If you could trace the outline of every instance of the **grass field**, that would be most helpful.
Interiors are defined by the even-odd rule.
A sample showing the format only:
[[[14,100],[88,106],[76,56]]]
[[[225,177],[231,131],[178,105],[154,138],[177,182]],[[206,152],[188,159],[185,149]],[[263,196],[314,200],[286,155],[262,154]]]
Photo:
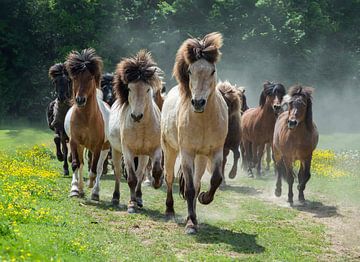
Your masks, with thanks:
[[[214,202],[207,206],[198,205],[198,216],[200,224],[200,232],[194,236],[184,235],[184,219],[186,215],[186,203],[178,195],[177,186],[174,193],[176,217],[174,221],[164,221],[164,215],[166,190],[164,185],[159,191],[146,186],[143,193],[144,207],[138,214],[129,215],[125,212],[129,194],[127,184],[122,180],[120,206],[114,208],[110,203],[114,181],[112,175],[103,176],[100,193],[101,201],[97,203],[89,200],[90,193],[87,189],[85,199],[69,199],[68,194],[71,180],[61,176],[61,164],[54,159],[51,133],[38,128],[20,128],[16,130],[8,128],[0,131],[0,143],[2,150],[0,157],[0,260],[79,261],[115,261],[192,260],[229,261],[233,260],[256,261],[346,261],[360,259],[359,241],[360,189],[360,174],[355,172],[360,166],[358,156],[347,166],[340,166],[345,172],[336,177],[313,174],[305,193],[308,200],[305,206],[296,203],[293,208],[288,207],[285,196],[278,198],[272,197],[275,183],[272,172],[260,179],[250,179],[239,173],[235,180],[227,180],[229,186],[217,192]],[[320,148],[334,148],[339,151],[360,149],[356,146],[358,135],[335,135],[332,139],[330,135],[321,140]],[[207,187],[208,183],[205,178],[203,187]],[[282,191],[286,192],[285,182]],[[347,154],[355,154],[355,150]],[[336,141],[332,147],[331,141]],[[45,146],[33,146],[41,144]]]

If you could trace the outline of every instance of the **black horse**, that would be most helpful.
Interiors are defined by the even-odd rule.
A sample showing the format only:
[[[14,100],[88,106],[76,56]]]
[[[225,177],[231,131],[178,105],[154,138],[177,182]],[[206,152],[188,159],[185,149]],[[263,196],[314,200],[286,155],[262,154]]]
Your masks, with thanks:
[[[72,89],[71,85],[71,81],[69,77],[68,73],[63,63],[58,63],[50,67],[49,71],[49,75],[55,88],[56,98],[50,102],[46,109],[47,121],[49,128],[55,132],[54,140],[56,147],[56,156],[59,161],[64,162],[63,167],[63,172],[65,176],[69,176],[68,161],[67,157],[68,153],[67,142],[68,144],[69,139],[65,132],[64,127],[64,123],[65,117],[67,112],[71,106]]]

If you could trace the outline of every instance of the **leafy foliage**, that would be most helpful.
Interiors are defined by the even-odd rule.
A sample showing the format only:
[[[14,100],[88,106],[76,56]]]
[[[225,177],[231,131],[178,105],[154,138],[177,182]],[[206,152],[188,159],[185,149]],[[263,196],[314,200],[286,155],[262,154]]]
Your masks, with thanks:
[[[340,1],[318,0],[297,1],[293,0],[259,0],[255,1],[215,0],[132,0],[65,0],[61,1],[47,0],[2,0],[0,6],[0,97],[0,116],[42,118],[45,105],[50,99],[51,87],[46,71],[53,63],[62,61],[70,50],[92,47],[103,57],[106,71],[112,71],[120,58],[135,53],[141,48],[150,49],[161,66],[167,74],[167,79],[172,85],[174,80],[170,79],[174,56],[180,42],[189,35],[198,36],[213,31],[221,31],[225,38],[223,71],[225,78],[235,74],[250,81],[260,82],[266,78],[286,80],[290,82],[306,82],[312,85],[322,85],[341,86],[346,82],[355,85],[359,75],[359,11],[360,4],[359,0]]]

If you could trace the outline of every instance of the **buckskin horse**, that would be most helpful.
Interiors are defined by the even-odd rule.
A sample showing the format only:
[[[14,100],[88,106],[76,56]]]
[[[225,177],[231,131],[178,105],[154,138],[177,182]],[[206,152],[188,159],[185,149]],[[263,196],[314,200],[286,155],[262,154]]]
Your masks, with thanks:
[[[67,56],[66,65],[68,71],[72,79],[75,102],[68,112],[65,119],[65,129],[70,139],[70,146],[71,150],[73,175],[70,196],[78,196],[82,197],[84,195],[83,186],[83,174],[82,174],[84,162],[83,155],[84,148],[89,149],[93,154],[89,178],[89,187],[92,188],[91,199],[99,202],[100,182],[104,161],[108,154],[110,145],[107,139],[107,135],[109,115],[110,111],[108,106],[102,101],[98,94],[100,91],[100,81],[102,66],[102,62],[101,57],[97,56],[94,49],[90,48],[80,51],[82,52],[73,51]]]
[[[69,175],[68,162],[68,157],[67,159],[68,152],[67,143],[69,139],[65,132],[64,128],[64,124],[65,116],[71,105],[72,92],[71,87],[71,81],[67,71],[63,63],[57,63],[50,67],[49,72],[49,76],[55,88],[56,99],[50,102],[47,108],[46,113],[47,117],[47,121],[49,128],[55,132],[54,142],[56,146],[56,153],[57,159],[63,163],[63,173],[66,177]]]
[[[171,89],[164,101],[161,120],[161,139],[164,156],[164,164],[167,186],[166,213],[167,217],[173,217],[174,213],[172,189],[174,178],[174,166],[177,155],[179,152],[181,160],[180,192],[187,201],[188,215],[185,230],[186,234],[193,234],[197,232],[196,202],[198,197],[199,203],[208,204],[212,202],[216,191],[222,182],[223,149],[228,129],[228,110],[225,102],[221,94],[216,88],[217,81],[215,64],[219,61],[221,55],[220,50],[223,41],[220,33],[215,32],[207,35],[203,39],[191,38],[184,41],[177,52],[173,73],[179,85]],[[211,166],[211,176],[210,187],[208,191],[200,193],[200,184],[208,159]]]
[[[300,202],[305,202],[304,193],[305,187],[311,176],[310,171],[312,158],[312,154],[317,145],[319,136],[316,125],[313,121],[312,110],[312,98],[313,88],[309,87],[304,87],[300,85],[295,85],[289,89],[288,111],[283,112],[279,117],[275,124],[273,144],[274,159],[276,164],[277,178],[275,194],[278,198],[281,194],[281,186],[282,178],[286,179],[289,187],[288,192],[288,203],[293,204],[293,192],[292,188],[295,175],[293,171],[293,164],[296,160],[300,160],[300,168],[298,174],[298,187],[299,193],[298,198]]]

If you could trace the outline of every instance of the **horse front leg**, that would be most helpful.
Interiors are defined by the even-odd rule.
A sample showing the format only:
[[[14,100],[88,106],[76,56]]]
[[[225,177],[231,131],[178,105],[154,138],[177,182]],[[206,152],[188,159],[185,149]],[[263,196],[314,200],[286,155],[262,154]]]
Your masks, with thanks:
[[[104,162],[107,157],[110,150],[111,149],[102,149],[99,154],[96,150],[93,155],[92,171],[93,173],[93,168],[96,164],[96,175],[95,184],[92,190],[91,199],[95,201],[99,201],[100,184],[100,180],[103,172],[103,166]]]
[[[222,149],[217,151],[216,151],[211,158],[211,173],[212,173],[210,182],[210,186],[209,190],[205,192],[201,192],[198,198],[199,202],[206,205],[212,202],[216,191],[217,189],[220,185],[221,184],[223,175],[222,174],[222,168],[223,154]]]
[[[122,153],[114,148],[112,148],[112,159],[114,168],[115,182],[115,186],[112,199],[112,204],[117,206],[118,204],[119,206],[120,194],[120,183],[122,160]]]
[[[138,165],[136,170],[135,173],[137,180],[136,189],[135,187],[136,202],[137,206],[141,208],[143,207],[142,193],[141,188],[142,183],[145,173],[146,168],[149,161],[149,157],[147,156],[138,156]]]
[[[161,163],[162,161],[162,151],[161,147],[158,147],[155,151],[151,159],[152,165],[152,174],[153,180],[152,184],[155,189],[156,189],[160,188],[163,182],[163,168]]]
[[[56,130],[54,138],[54,142],[56,146],[56,154],[58,161],[62,162],[63,160],[64,162],[63,154],[61,150],[61,136],[60,132],[59,132]]]
[[[239,147],[235,147],[237,148],[233,149],[234,159],[233,165],[231,170],[229,174],[229,178],[234,179],[236,177],[237,173],[238,161],[240,157],[240,154]]]
[[[63,168],[63,172],[64,176],[69,176],[68,159],[68,149],[66,140],[67,140],[66,136],[64,132],[62,132],[61,135],[61,141],[63,157],[64,161]]]
[[[173,190],[174,174],[174,168],[176,160],[177,154],[175,150],[165,143],[161,143],[163,144],[164,156],[164,163],[165,181],[167,186],[166,207],[165,215],[167,219],[172,219],[175,215],[174,206],[173,193],[172,188]]]
[[[122,146],[123,158],[126,171],[127,175],[127,181],[130,191],[130,200],[129,200],[127,212],[130,214],[132,213],[136,213],[136,205],[137,207],[136,198],[136,193],[137,179],[136,175],[135,170],[134,156],[130,150],[123,144]]]
[[[286,174],[284,173],[286,172],[284,164],[282,159],[278,160],[280,161],[276,161],[275,165],[275,169],[277,176],[277,180],[276,184],[275,195],[276,197],[280,197],[282,192],[282,176],[283,178]]]
[[[270,165],[272,157],[271,152],[271,144],[273,143],[267,143],[266,146],[266,166],[265,170],[268,171],[270,170]]]
[[[230,151],[230,149],[228,147],[224,147],[223,152],[223,156],[222,173],[222,180],[221,187],[225,187],[226,186],[225,177],[225,168],[227,160],[227,157]]]
[[[260,144],[258,145],[256,161],[257,167],[257,176],[261,177],[262,175],[262,159],[264,151],[265,145],[266,144]]]
[[[294,177],[294,173],[292,167],[292,163],[289,161],[284,160],[286,172],[286,177],[288,185],[288,201],[292,207],[293,204],[293,189]]]
[[[299,184],[298,186],[299,194],[298,198],[300,202],[305,202],[304,192],[306,185],[309,180],[311,176],[310,170],[311,166],[311,162],[312,156],[310,156],[310,158],[304,160],[301,164],[300,170],[298,176]]]
[[[70,140],[70,146],[72,158],[72,170],[73,172],[71,186],[70,195],[68,196],[73,197],[78,197],[79,195],[79,174],[78,174],[80,166],[80,163],[78,155],[78,146],[77,142],[71,139]]]
[[[194,234],[198,231],[197,225],[197,221],[195,209],[195,203],[196,199],[195,197],[196,191],[195,193],[194,179],[193,174],[194,176],[194,160],[195,156],[194,154],[184,150],[180,151],[181,159],[181,166],[183,174],[184,182],[184,196],[187,202],[188,211],[188,215],[186,223],[185,230],[186,234]],[[222,150],[221,153],[222,155]]]

